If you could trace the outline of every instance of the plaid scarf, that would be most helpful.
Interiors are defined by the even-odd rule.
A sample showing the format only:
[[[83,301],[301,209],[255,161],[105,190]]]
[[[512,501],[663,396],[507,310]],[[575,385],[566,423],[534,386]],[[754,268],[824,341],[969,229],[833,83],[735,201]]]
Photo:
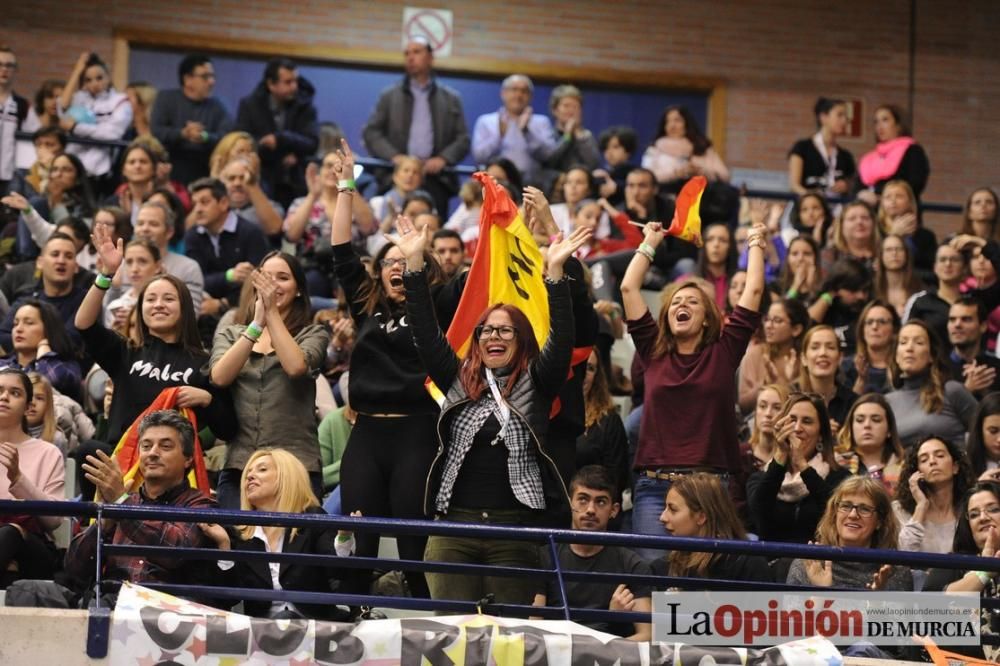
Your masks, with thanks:
[[[441,483],[436,500],[436,510],[447,513],[455,483],[465,457],[472,446],[476,435],[491,415],[495,415],[501,426],[501,432],[490,445],[497,445],[501,441],[508,451],[508,469],[511,488],[516,499],[521,503],[533,509],[545,509],[540,469],[533,449],[532,436],[528,427],[515,412],[509,411],[495,400],[491,392],[484,392],[478,401],[471,401],[458,408],[450,426],[450,441],[445,460]],[[502,387],[506,377],[496,377],[496,382]],[[505,411],[509,416],[505,423]]]

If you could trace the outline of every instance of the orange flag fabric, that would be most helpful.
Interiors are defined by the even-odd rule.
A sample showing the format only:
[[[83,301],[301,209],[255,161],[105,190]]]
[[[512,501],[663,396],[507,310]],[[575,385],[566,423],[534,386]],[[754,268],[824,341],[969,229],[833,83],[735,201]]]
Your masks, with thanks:
[[[677,197],[674,217],[665,234],[677,237],[701,247],[703,243],[701,233],[700,203],[707,184],[707,179],[703,176],[695,176],[685,183]]]
[[[163,390],[157,397],[136,419],[123,435],[114,450],[113,457],[117,462],[123,474],[125,481],[133,480],[132,491],[137,491],[143,480],[139,465],[139,426],[143,418],[151,412],[168,409],[175,409],[185,418],[191,422],[195,434],[193,463],[188,475],[188,480],[191,487],[196,488],[210,496],[211,490],[199,437],[196,417],[192,409],[187,408],[177,409],[176,404],[180,387],[172,387]],[[100,501],[96,495],[94,501]]]

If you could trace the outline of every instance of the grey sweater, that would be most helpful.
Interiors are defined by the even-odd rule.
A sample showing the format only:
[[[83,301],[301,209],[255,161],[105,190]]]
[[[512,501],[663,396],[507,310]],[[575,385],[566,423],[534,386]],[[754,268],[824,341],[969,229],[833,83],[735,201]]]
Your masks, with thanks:
[[[180,89],[162,90],[156,97],[150,120],[152,134],[169,150],[173,166],[172,177],[186,185],[198,178],[207,176],[209,172],[209,155],[221,137],[232,129],[233,123],[230,114],[218,98],[213,97],[200,101],[193,101],[187,98]],[[180,133],[189,121],[201,123],[208,134],[207,141],[194,143],[184,138]]]
[[[872,581],[874,575],[882,565],[875,563],[833,562],[833,587],[842,588],[865,589]],[[896,565],[882,589],[886,591],[913,591],[913,581],[911,572],[908,567]],[[808,585],[812,584],[806,571],[804,559],[795,559],[790,567],[786,583],[796,585]]]
[[[938,435],[964,448],[966,433],[972,421],[977,402],[970,392],[961,384],[955,381],[946,381],[944,388],[944,405],[939,413],[927,413],[920,403],[920,391],[927,379],[927,374],[904,378],[902,388],[892,391],[885,396],[893,411],[900,437],[905,447],[911,447],[927,435]]]

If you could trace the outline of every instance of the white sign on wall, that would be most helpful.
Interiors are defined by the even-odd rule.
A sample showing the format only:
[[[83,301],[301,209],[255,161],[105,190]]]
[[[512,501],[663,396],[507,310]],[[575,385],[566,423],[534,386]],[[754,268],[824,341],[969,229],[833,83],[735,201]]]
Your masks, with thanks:
[[[403,15],[403,46],[415,38],[425,38],[432,47],[435,56],[448,56],[452,54],[453,32],[453,14],[451,10],[429,8],[405,7]]]

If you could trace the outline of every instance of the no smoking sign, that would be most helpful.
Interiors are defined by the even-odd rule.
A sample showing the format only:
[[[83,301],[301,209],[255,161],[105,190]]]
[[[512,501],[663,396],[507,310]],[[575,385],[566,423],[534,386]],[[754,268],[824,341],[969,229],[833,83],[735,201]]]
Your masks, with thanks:
[[[435,56],[448,56],[452,53],[453,33],[453,14],[451,10],[426,8],[406,7],[403,14],[403,45],[417,38],[423,38],[432,46]]]

